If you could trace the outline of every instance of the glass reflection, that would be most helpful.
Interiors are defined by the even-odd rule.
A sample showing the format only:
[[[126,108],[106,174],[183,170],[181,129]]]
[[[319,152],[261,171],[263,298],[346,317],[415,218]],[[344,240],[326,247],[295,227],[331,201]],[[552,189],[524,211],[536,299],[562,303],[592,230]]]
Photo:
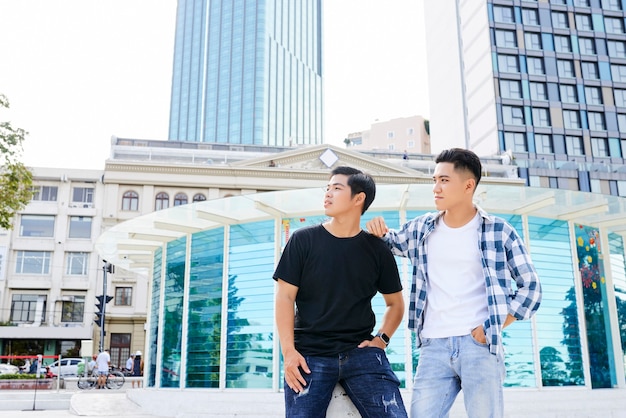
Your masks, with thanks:
[[[166,272],[164,284],[164,303],[163,310],[164,314],[162,347],[161,352],[162,356],[161,387],[180,387],[180,375],[182,332],[182,326],[184,283],[186,251],[186,237],[167,243],[167,253]]]
[[[273,331],[274,326],[273,307],[274,284],[271,279],[274,268],[274,220],[231,226],[230,235],[228,275],[228,320],[226,375],[226,388],[272,388]]]
[[[595,228],[576,224],[575,228],[578,263],[582,285],[582,291],[584,306],[591,379],[592,388],[611,388],[615,382],[612,345],[608,312],[606,283],[604,273],[604,267],[599,237],[599,231]]]
[[[224,227],[197,233],[192,236],[189,278],[188,326],[186,368],[186,387],[219,387],[219,378],[221,335],[221,320],[224,232]]]
[[[158,339],[159,333],[158,325],[160,314],[160,298],[161,280],[162,248],[158,248],[155,252],[153,261],[152,290],[151,301],[150,324],[150,350],[148,370],[148,387],[155,387]]]
[[[624,250],[623,236],[611,232],[608,236],[610,259],[610,266],[616,301],[617,311],[618,327],[620,331],[620,337],[622,354],[622,358],[626,359],[626,262]],[[626,366],[626,360],[623,364]]]
[[[530,251],[533,262],[540,278],[543,294],[541,306],[535,316],[537,340],[540,359],[542,386],[557,386],[584,385],[584,381],[578,318],[575,295],[574,274],[571,257],[572,250],[568,225],[566,221],[529,217]]]

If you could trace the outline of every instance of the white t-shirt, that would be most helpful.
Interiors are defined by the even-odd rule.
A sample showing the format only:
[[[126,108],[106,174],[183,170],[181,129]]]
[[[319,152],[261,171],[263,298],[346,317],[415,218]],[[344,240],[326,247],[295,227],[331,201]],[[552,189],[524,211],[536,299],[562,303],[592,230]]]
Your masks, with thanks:
[[[109,370],[110,356],[108,352],[104,351],[100,353],[99,353],[96,359],[96,365],[99,372],[107,371]]]
[[[478,212],[471,221],[459,228],[449,228],[442,218],[427,240],[427,266],[428,280],[426,284],[427,297],[422,335],[427,338],[443,338],[469,334],[473,328],[483,323],[488,317],[488,306],[485,281],[482,269],[482,256],[479,246],[479,217]]]

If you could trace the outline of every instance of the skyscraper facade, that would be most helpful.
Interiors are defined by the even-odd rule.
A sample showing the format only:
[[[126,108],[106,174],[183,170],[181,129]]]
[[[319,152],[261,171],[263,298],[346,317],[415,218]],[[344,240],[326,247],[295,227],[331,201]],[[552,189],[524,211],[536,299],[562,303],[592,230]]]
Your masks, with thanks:
[[[586,191],[626,197],[626,180],[624,164],[626,153],[626,56],[625,3],[621,0],[538,0],[480,1],[444,0],[425,3],[425,9],[431,107],[431,139],[434,152],[450,146],[461,146],[472,149],[481,155],[494,155],[508,151],[528,185]]]
[[[169,133],[169,140],[254,145],[287,146],[318,144],[323,143],[322,40],[322,0],[289,1],[285,0],[244,0],[222,1],[178,0],[171,99]]]
[[[538,328],[536,347],[541,362],[541,386],[586,386],[596,388],[625,386],[626,366],[613,360],[626,357],[626,316],[619,314],[626,300],[626,283],[623,272],[609,272],[608,265],[625,266],[624,238],[626,231],[623,221],[607,219],[594,230],[588,220],[575,222],[572,217],[584,214],[599,214],[614,204],[620,217],[625,212],[626,180],[626,55],[625,2],[621,0],[442,0],[424,2],[429,73],[431,146],[434,152],[453,146],[471,149],[481,155],[501,155],[502,162],[511,166],[533,191],[540,191],[542,197],[517,204],[516,213],[549,204],[557,191],[582,191],[580,205],[570,201],[563,203],[555,221],[541,226],[540,235],[560,234],[558,226],[565,226],[571,235],[562,242],[571,249],[576,265],[570,272],[551,265],[540,273],[544,295],[537,320],[546,315],[556,322]],[[556,263],[559,245],[554,246],[529,242],[532,258],[540,267],[544,260]],[[598,240],[598,235],[609,230],[608,240]],[[574,301],[580,302],[579,314],[571,309]],[[599,205],[589,203],[599,198]],[[605,320],[607,314],[615,319]],[[510,353],[518,348],[508,347]]]

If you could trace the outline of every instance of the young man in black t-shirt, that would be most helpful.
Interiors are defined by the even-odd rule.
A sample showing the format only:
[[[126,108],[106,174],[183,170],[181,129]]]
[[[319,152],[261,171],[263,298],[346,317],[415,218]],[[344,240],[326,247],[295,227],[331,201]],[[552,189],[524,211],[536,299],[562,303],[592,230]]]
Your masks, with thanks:
[[[406,411],[399,390],[400,382],[391,369],[385,350],[402,319],[404,308],[401,283],[395,261],[390,251],[381,240],[361,230],[360,219],[375,198],[375,183],[370,176],[350,167],[339,167],[332,171],[323,199],[325,214],[331,218],[322,224],[297,230],[289,239],[273,277],[277,281],[275,315],[284,361],[286,417],[313,417],[324,416],[336,384],[340,383],[363,417],[406,417]],[[372,335],[376,321],[370,302],[378,291],[383,295],[386,305],[381,327]]]

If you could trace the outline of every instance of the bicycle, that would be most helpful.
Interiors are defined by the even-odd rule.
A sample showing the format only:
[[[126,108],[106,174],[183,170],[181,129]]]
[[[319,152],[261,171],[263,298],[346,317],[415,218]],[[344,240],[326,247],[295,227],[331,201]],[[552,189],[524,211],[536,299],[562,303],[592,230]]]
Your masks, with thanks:
[[[112,367],[107,375],[105,384],[106,388],[111,389],[118,389],[122,387],[125,382],[125,378],[123,373],[119,369]],[[97,383],[98,375],[92,371],[91,375],[86,375],[80,376],[77,385],[79,389],[92,389],[96,387]]]

